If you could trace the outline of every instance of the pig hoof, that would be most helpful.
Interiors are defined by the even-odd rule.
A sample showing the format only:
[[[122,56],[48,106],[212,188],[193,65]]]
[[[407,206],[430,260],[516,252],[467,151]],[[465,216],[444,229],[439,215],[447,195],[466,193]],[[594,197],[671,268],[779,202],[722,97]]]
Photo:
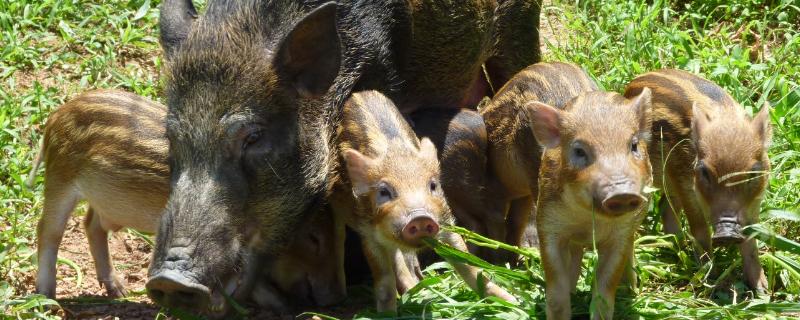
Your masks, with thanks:
[[[100,283],[102,287],[105,287],[108,297],[113,299],[122,298],[127,296],[127,291],[118,279],[115,276],[113,280],[104,280],[106,281],[101,280]]]

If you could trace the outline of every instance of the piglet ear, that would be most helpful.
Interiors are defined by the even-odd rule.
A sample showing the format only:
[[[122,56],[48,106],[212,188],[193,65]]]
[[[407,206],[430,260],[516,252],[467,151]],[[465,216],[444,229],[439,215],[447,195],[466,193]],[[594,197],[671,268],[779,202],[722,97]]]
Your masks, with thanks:
[[[342,154],[346,165],[348,176],[352,186],[355,195],[360,196],[368,193],[371,185],[370,173],[373,169],[376,161],[353,149],[346,149]]]
[[[693,102],[692,109],[692,123],[691,127],[692,135],[692,139],[695,144],[699,141],[699,137],[702,135],[702,131],[707,127],[710,120],[708,114],[696,103],[698,102]]]
[[[341,59],[340,43],[336,26],[336,3],[328,2],[315,9],[295,25],[279,46],[274,63],[275,68],[280,78],[297,91],[301,97],[318,97],[324,95],[330,87],[338,73]]]
[[[770,107],[768,102],[765,102],[764,105],[758,113],[753,117],[752,124],[754,131],[758,136],[761,140],[765,148],[769,147],[771,140],[772,131],[771,126],[771,122],[769,112]]]
[[[562,118],[561,111],[553,107],[538,101],[534,101],[526,105],[526,106],[536,140],[545,148],[554,148],[560,145],[561,132],[560,134]]]
[[[430,139],[425,137],[420,140],[420,155],[425,158],[432,160],[438,160],[436,147]]]
[[[652,106],[652,92],[648,87],[644,87],[640,93],[640,94],[632,98],[632,106],[635,108],[639,123],[639,132],[643,137],[648,138],[652,127],[652,118],[651,114]]]

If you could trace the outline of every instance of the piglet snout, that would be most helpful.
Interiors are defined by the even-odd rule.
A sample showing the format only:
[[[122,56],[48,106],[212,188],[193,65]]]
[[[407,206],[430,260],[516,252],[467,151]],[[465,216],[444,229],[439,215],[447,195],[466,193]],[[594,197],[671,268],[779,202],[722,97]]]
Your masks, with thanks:
[[[714,226],[714,233],[712,237],[712,244],[716,247],[723,247],[741,243],[745,238],[741,231],[741,226],[739,223],[737,218],[733,216],[724,216],[719,218],[717,222]]]
[[[645,200],[643,196],[637,193],[625,192],[620,192],[618,193],[610,193],[602,202],[603,210],[607,213],[614,215],[619,215],[633,211],[639,208]]]
[[[426,237],[433,237],[437,235],[440,227],[434,218],[428,214],[416,214],[411,217],[402,230],[402,240],[407,243],[415,246],[421,244],[421,240]]]

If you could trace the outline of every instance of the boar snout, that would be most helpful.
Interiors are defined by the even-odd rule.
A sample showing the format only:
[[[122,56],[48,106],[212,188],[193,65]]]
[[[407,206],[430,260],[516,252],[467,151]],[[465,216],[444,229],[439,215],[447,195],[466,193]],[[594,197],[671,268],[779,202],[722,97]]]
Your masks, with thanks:
[[[176,307],[189,310],[196,309],[204,310],[208,306],[211,296],[211,292],[209,288],[189,278],[179,271],[171,269],[167,269],[160,272],[151,277],[146,286],[150,298],[160,305],[172,308]]]
[[[635,211],[646,201],[646,198],[642,195],[634,182],[630,179],[622,178],[613,181],[598,189],[599,191],[596,195],[595,202],[597,202],[604,213],[614,216],[616,216]]]
[[[736,215],[722,215],[714,225],[714,233],[712,237],[712,245],[716,247],[723,247],[742,243],[745,238],[741,231],[741,226],[736,217]]]
[[[421,245],[421,240],[426,237],[433,237],[437,235],[440,228],[435,218],[430,214],[426,212],[418,212],[410,214],[408,221],[403,228],[401,234],[402,240],[410,245],[417,246]]]

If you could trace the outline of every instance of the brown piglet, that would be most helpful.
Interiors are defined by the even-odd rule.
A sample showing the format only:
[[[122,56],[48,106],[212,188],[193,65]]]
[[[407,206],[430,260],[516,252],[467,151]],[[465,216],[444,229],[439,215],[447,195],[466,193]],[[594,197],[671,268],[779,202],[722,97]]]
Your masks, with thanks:
[[[651,90],[645,89],[640,94],[628,100],[618,94],[599,91],[584,93],[570,100],[562,110],[537,101],[531,104],[529,113],[535,138],[545,149],[541,163],[536,221],[546,282],[546,311],[548,319],[569,319],[571,312],[570,294],[575,288],[580,271],[584,249],[596,248],[599,259],[592,293],[593,319],[612,319],[616,289],[624,274],[631,275],[629,268],[633,260],[633,237],[645,215],[647,199],[644,190],[652,179],[646,144],[650,133]]]
[[[337,132],[340,161],[334,172],[329,200],[337,218],[357,231],[361,236],[365,254],[373,275],[377,307],[378,311],[396,311],[398,291],[405,292],[419,281],[407,267],[404,255],[424,247],[423,238],[436,238],[462,251],[467,251],[465,241],[458,235],[440,228],[444,225],[452,225],[454,220],[441,189],[439,167],[436,148],[427,137],[419,140],[391,100],[376,91],[366,91],[353,94],[345,104],[342,122]],[[477,290],[479,282],[485,283],[485,294],[499,297],[508,301],[516,301],[509,293],[486,279],[479,279],[479,268],[453,262],[455,270],[473,290]]]
[[[560,109],[573,97],[586,92],[598,90],[597,86],[584,70],[575,65],[557,62],[533,64],[514,76],[481,111],[488,135],[487,163],[488,167],[487,183],[485,198],[487,210],[486,221],[487,235],[492,238],[516,245],[521,245],[527,227],[536,228],[529,223],[538,193],[538,178],[542,149],[536,142],[531,114],[534,100]],[[538,239],[525,239],[528,244],[535,246]],[[535,234],[535,230],[531,230],[527,233]]]
[[[66,103],[51,114],[45,127],[42,148],[29,177],[29,185],[34,182],[39,164],[44,161],[46,168],[44,176],[44,210],[38,228],[38,257],[37,292],[52,298],[56,295],[56,262],[58,249],[68,220],[80,199],[89,203],[84,225],[99,281],[110,297],[124,297],[126,290],[113,268],[107,241],[108,232],[127,227],[149,233],[156,233],[169,192],[168,140],[164,137],[166,107],[131,93],[115,90],[97,90],[85,93]],[[327,262],[335,257],[336,239],[330,213],[313,218],[299,229],[289,247],[278,255],[266,271],[266,277],[255,277],[259,274],[240,274],[240,279],[270,283],[278,283],[276,292],[285,300],[311,296],[315,302],[328,304],[343,299],[345,294],[344,276],[337,264]],[[242,290],[254,284],[239,282],[228,293],[245,294]]]
[[[692,234],[702,254],[709,254],[712,246],[727,246],[737,244],[741,252],[746,282],[754,290],[763,291],[768,284],[758,259],[757,240],[743,236],[741,228],[759,221],[760,204],[767,185],[770,166],[767,151],[771,136],[769,112],[766,105],[752,118],[746,115],[744,110],[724,89],[705,79],[684,71],[664,69],[639,76],[627,85],[625,96],[636,96],[645,86],[653,89],[653,138],[649,145],[656,186],[664,190],[665,198],[660,204],[665,232],[676,234],[681,231],[676,213],[681,211],[685,213]],[[709,231],[709,223],[713,228],[713,236]]]

